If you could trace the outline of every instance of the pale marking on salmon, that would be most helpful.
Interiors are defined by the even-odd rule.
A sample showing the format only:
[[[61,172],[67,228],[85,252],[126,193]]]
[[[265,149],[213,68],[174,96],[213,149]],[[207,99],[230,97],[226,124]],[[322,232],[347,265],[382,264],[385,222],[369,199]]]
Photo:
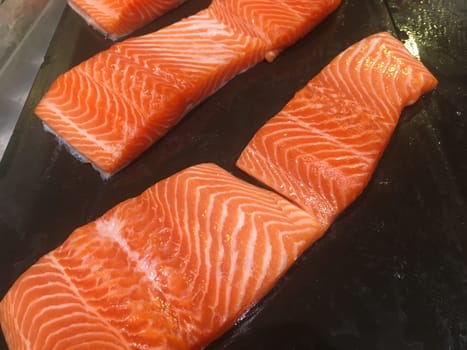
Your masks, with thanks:
[[[378,91],[383,91],[388,90],[388,84],[384,82],[384,74],[379,74],[382,72],[392,71],[392,73],[397,73],[398,69],[400,66],[386,46],[381,47],[383,48],[376,49],[372,52],[367,54],[364,60],[368,60],[370,55],[374,56],[368,67],[369,74],[364,76],[368,78],[372,78],[371,81],[365,82],[361,84],[371,91],[370,97],[372,96],[371,102],[376,112],[390,116],[392,120],[396,121],[399,114],[397,108],[389,98],[389,96],[384,94],[378,93]],[[376,90],[376,84],[373,78],[377,71],[376,77],[379,84],[380,90]],[[397,87],[395,87],[394,78],[390,81],[394,85],[391,90],[397,92]],[[381,65],[383,61],[387,61],[384,66]],[[380,67],[375,67],[376,63],[380,65]],[[392,74],[395,78],[397,74]],[[398,98],[400,101],[400,97],[398,94]]]
[[[278,134],[294,130],[301,131],[306,131],[310,132],[310,135],[305,135],[301,134],[294,137],[287,138],[287,140],[283,140],[283,138],[276,139],[274,143],[276,145],[280,144],[284,142],[289,142],[290,140],[313,136],[314,137],[318,136],[327,141],[331,144],[335,145],[355,155],[359,156],[359,158],[364,158],[369,163],[368,156],[365,156],[365,153],[352,146],[341,141],[341,138],[333,136],[329,130],[322,130],[307,123],[293,116],[288,114],[287,116],[298,124],[301,128],[292,127],[292,126],[281,122],[282,125],[286,124],[284,128],[276,128],[275,132],[270,132],[269,135],[265,136],[265,140],[269,137],[273,138],[277,134]],[[308,142],[308,144],[314,144],[316,143]],[[304,148],[303,144],[300,148]],[[278,122],[274,125],[277,126]],[[359,137],[362,135],[356,135]],[[362,145],[356,145],[360,147]]]
[[[245,290],[248,282],[250,272],[253,270],[253,257],[256,246],[255,242],[258,236],[258,230],[256,226],[256,216],[261,214],[261,212],[253,212],[251,216],[251,224],[252,230],[249,232],[246,250],[243,257],[244,261],[243,265],[241,267],[241,277],[240,281],[237,280],[236,286],[232,290],[236,289],[241,290]],[[238,209],[240,213],[242,213],[240,217],[244,220],[246,210],[242,207],[248,207],[251,205],[247,204],[245,205],[240,205]],[[234,306],[235,310],[240,310],[243,299],[242,297],[237,298],[237,302]],[[237,271],[240,269],[237,265]]]
[[[84,75],[88,77],[88,79],[98,86],[100,86],[108,92],[112,92],[113,88],[105,83],[108,81],[103,81],[101,82],[95,79],[89,72],[89,70],[85,69],[89,64],[81,65],[76,67],[77,71]],[[141,106],[135,103],[134,99],[128,97],[124,94],[119,94],[120,98],[125,101],[137,111],[139,112],[138,120],[144,120],[144,113]],[[123,57],[121,57],[110,53],[106,56],[112,56],[109,58],[116,58],[117,63],[114,65],[118,66],[120,65]],[[131,66],[127,65],[121,73],[125,76],[129,74],[128,72]],[[148,69],[141,69],[147,73],[149,75],[154,75]],[[135,80],[130,77],[130,82],[131,80],[134,86]],[[131,90],[131,86],[126,86],[127,90]],[[109,82],[112,84],[115,82],[113,80]],[[142,85],[142,83],[140,82],[137,84]],[[107,58],[106,61],[108,61],[108,57],[103,58]],[[102,58],[103,54],[99,57]],[[90,63],[87,60],[86,63]],[[95,61],[91,62],[95,64]]]
[[[254,286],[255,290],[258,290],[261,286],[266,278],[267,274],[268,274],[269,270],[270,263],[272,259],[272,246],[271,239],[270,235],[266,235],[265,240],[265,250],[262,257],[261,274],[255,278],[257,279],[253,281],[253,276],[251,276],[248,280],[249,283],[255,283]],[[280,250],[284,251],[286,250],[282,248],[283,246],[281,248]],[[283,243],[282,240],[281,243]]]
[[[323,157],[321,153],[329,153],[325,151],[321,152],[317,152],[312,155],[303,150],[306,146],[311,145],[315,147],[316,143],[309,143],[303,145],[298,149],[302,150],[302,154],[295,156],[294,155],[296,166],[298,166],[297,162],[302,159],[303,159],[306,165],[308,163],[313,159],[315,163],[318,162],[323,164],[327,164],[331,161],[334,161],[342,159],[347,159],[351,157],[357,160],[359,164],[356,165],[356,167],[364,166],[366,167],[370,164],[372,159],[367,156],[365,158],[364,154],[353,149],[345,149],[350,154],[343,156],[338,157],[334,155],[325,154],[325,159],[320,159]],[[341,169],[341,173],[345,169],[350,168],[346,165],[341,163],[336,170]],[[289,148],[284,152],[284,158],[287,159],[288,153],[297,151]],[[287,140],[293,141],[294,140],[300,140],[304,137],[300,136],[295,137],[291,137]],[[280,147],[283,142],[277,140],[274,144],[276,149]],[[327,142],[331,145],[326,146],[333,146],[332,142]],[[287,165],[288,168],[291,164],[289,161]]]
[[[280,167],[275,167],[271,167],[279,173],[280,181],[285,180],[289,181],[288,183],[291,188],[295,188],[295,185],[290,182],[292,178],[289,178],[288,174],[285,170]],[[305,208],[296,200],[300,197],[293,193],[290,193],[290,199],[300,207],[305,210],[310,210],[311,208]],[[268,160],[261,153],[257,152],[254,156],[263,162],[262,163],[266,164],[270,164]],[[307,193],[311,192],[320,197],[325,198],[321,193],[315,190],[313,185]],[[274,187],[280,188],[285,189],[284,184],[275,183],[267,186]],[[314,200],[307,195],[305,201],[306,206],[309,206]],[[316,217],[322,217],[314,211],[311,213]],[[329,205],[326,210],[327,213],[332,211]],[[320,183],[321,179],[318,183],[318,186],[322,186]],[[308,178],[310,178],[310,174],[307,174]],[[277,176],[269,178],[273,179],[277,177]],[[262,171],[265,169],[258,168]],[[312,186],[312,183],[308,184]],[[286,190],[285,192],[291,192]],[[322,177],[320,175],[320,180]],[[327,200],[325,199],[325,200],[327,204]],[[321,222],[322,224],[325,222]]]
[[[221,215],[219,221],[221,224],[221,228],[218,227],[219,233],[225,234],[229,235],[228,243],[231,245],[236,238],[236,233],[240,231],[244,223],[243,214],[241,211],[239,215],[232,213],[229,207],[230,201],[235,201],[239,198],[236,196],[232,196],[227,200],[222,202],[220,213]],[[224,228],[226,220],[230,215],[235,215],[235,217],[240,219],[237,223],[236,227],[231,231],[233,232],[228,232],[227,228]],[[226,191],[225,186],[221,186],[225,188],[216,194],[211,195],[212,201],[209,205],[214,208],[218,196],[224,197],[230,195]],[[216,290],[216,299],[219,304],[219,297],[222,286],[226,286],[226,292],[228,292],[228,286],[232,286],[229,282],[223,283],[217,283],[218,287]],[[232,268],[232,263],[228,271],[228,276],[233,278],[233,273],[235,272],[235,268]],[[224,237],[220,237],[220,246],[222,246],[222,253],[224,257]],[[234,248],[230,245],[230,252]],[[230,190],[233,192],[236,189],[234,188]],[[226,178],[225,178],[222,180],[231,180]],[[226,308],[227,312],[230,309]],[[223,263],[220,260],[219,263]],[[238,266],[236,263],[234,266]],[[220,272],[218,276],[221,276]],[[237,213],[239,210],[237,208]]]
[[[114,7],[106,6],[105,3],[107,2],[103,1],[92,1],[93,4],[97,10],[104,14],[108,14],[109,17],[119,17],[119,13]]]
[[[31,341],[27,338],[26,337],[23,331],[23,327],[19,325],[19,317],[13,317],[13,323],[15,327],[18,331],[17,333],[24,344],[26,349],[30,349],[31,347]],[[2,299],[1,303],[0,304],[1,305],[5,299]],[[12,297],[13,301],[14,300],[18,299]],[[21,289],[18,286],[17,291]],[[23,296],[19,299],[23,299],[24,295],[23,293]],[[13,315],[13,311],[9,313]],[[10,305],[7,305],[8,308],[10,308]],[[18,285],[20,286],[21,284]],[[18,302],[17,305],[19,304]]]
[[[21,296],[17,302],[18,308],[21,308],[23,301],[28,295],[44,288],[44,285],[35,285],[27,289]],[[15,318],[15,324],[16,322],[17,329],[21,330],[20,333],[23,339],[29,339],[30,339],[30,335],[31,329],[25,331],[29,333],[23,336],[24,329],[24,325],[23,323],[24,319],[22,319],[22,323],[18,324]],[[36,303],[50,298],[51,296],[45,295],[31,303],[26,306],[26,312]],[[22,279],[21,283],[23,284],[32,280],[34,281],[39,276],[33,275],[27,275]],[[59,283],[55,281],[53,282],[48,282],[47,285],[63,285],[68,290],[68,286],[63,283]],[[32,320],[34,321],[40,314],[35,314]],[[57,274],[61,280],[62,276],[57,273]],[[30,344],[30,341],[28,340],[27,343]]]
[[[49,342],[50,339],[56,336],[65,331],[65,333],[70,331],[70,329],[74,328],[78,328],[78,330],[84,325],[88,325],[92,326],[94,323],[86,322],[82,322],[78,323],[74,322],[66,328],[57,328],[57,330],[53,332],[48,334],[45,340],[42,344],[39,344],[39,346],[46,346]],[[76,332],[78,333],[73,336],[68,335],[61,340],[55,344],[55,348],[60,348],[60,343],[65,341],[69,342],[68,341],[73,338],[78,338],[83,339],[84,335],[80,332]],[[86,313],[82,312],[75,312],[69,313],[64,314],[63,318],[67,318],[71,316],[77,316],[81,315],[86,316],[90,316]],[[102,339],[103,335],[108,337],[108,332],[87,331],[85,335],[88,336],[91,334],[99,335]],[[52,324],[61,320],[61,318],[55,318],[42,325],[42,327]],[[111,344],[117,348],[126,349],[121,347],[116,347],[115,340]],[[33,348],[36,348],[37,344],[35,343]],[[70,347],[66,348],[70,350]],[[40,339],[37,339],[38,342]]]
[[[238,266],[238,260],[239,256],[237,244],[239,231],[240,233],[244,225],[245,220],[245,216],[243,212],[239,211],[236,215],[238,219],[235,226],[230,234],[231,238],[230,240],[231,244],[230,248],[231,256],[230,264],[228,270],[228,274],[225,282],[226,286],[226,292],[225,299],[224,310],[231,310],[231,290],[228,290],[230,285],[230,289],[234,285],[233,281],[234,281],[235,272]],[[225,313],[228,314],[228,312]]]
[[[115,37],[109,33],[108,33],[106,29],[102,26],[93,18],[89,16],[88,15],[80,6],[75,3],[75,1],[69,0],[68,3],[70,7],[84,19],[86,23],[93,27],[98,31],[104,35],[107,36],[113,40],[117,39],[119,37]]]
[[[41,297],[36,299],[31,305],[49,300],[51,300],[51,305],[47,307],[42,308],[40,312],[34,315],[31,322],[32,324],[36,324],[36,320],[50,309],[55,310],[68,308],[73,305],[76,308],[82,307],[82,304],[78,302],[81,299],[75,297],[73,300],[74,302],[63,303],[59,305],[54,305],[54,300],[59,297],[66,297],[71,298],[69,293],[62,292],[60,293],[55,293],[52,295],[45,295]],[[56,322],[60,320],[60,318],[55,318],[41,324],[41,328],[45,327],[50,324]],[[67,317],[73,314],[79,314],[88,315],[84,312],[75,311],[70,314],[69,312],[63,313],[64,317]],[[55,283],[47,283],[54,286],[58,285],[63,285],[67,290],[69,286],[62,283],[53,282]],[[27,336],[30,340],[31,336],[31,332],[38,332],[37,330],[29,329]],[[46,338],[45,344],[47,344],[47,340],[51,335],[50,333]],[[29,290],[33,291],[37,288],[34,287]],[[37,289],[43,289],[43,285],[42,288]],[[34,348],[36,345],[34,343]],[[36,339],[37,342],[39,339]],[[27,295],[27,293],[24,294]]]
[[[77,134],[83,136],[87,139],[90,140],[106,152],[110,153],[119,154],[122,152],[122,145],[110,144],[101,141],[93,135],[89,133],[85,130],[80,128],[77,124],[72,122],[70,119],[63,115],[62,111],[57,108],[55,104],[48,103],[49,108],[56,113],[62,123],[66,124],[70,128],[76,131]]]
[[[66,273],[62,265],[58,261],[56,257],[52,254],[49,254],[48,256],[53,265],[61,272],[63,279],[68,283],[68,287],[78,298],[87,311],[92,315],[98,319],[110,329],[113,330],[113,334],[124,344],[128,344],[127,340],[122,337],[120,333],[120,330],[116,329],[113,325],[109,323],[107,319],[101,316],[94,307],[90,306],[83,297],[78,289],[72,280]]]
[[[126,240],[121,233],[124,227],[124,223],[122,222],[114,216],[113,216],[108,219],[98,219],[96,222],[96,231],[102,238],[106,238],[116,242],[122,251],[129,257],[131,261],[135,263],[136,270],[144,274],[147,280],[151,282],[155,290],[160,291],[162,290],[158,281],[155,263],[149,260],[144,256],[142,256],[130,248]]]
[[[129,106],[133,108],[139,115],[135,116],[137,118],[133,118],[137,121],[141,121],[145,119],[145,114],[138,105],[134,103],[134,101],[129,98],[124,94],[119,94],[119,98],[126,102]],[[131,114],[128,110],[125,114],[127,116],[125,128],[124,139],[120,141],[124,144],[127,143],[127,139],[131,139],[135,134],[135,127],[130,127],[130,123],[128,123],[128,119]],[[105,91],[109,98],[112,94],[112,88],[94,79],[92,75],[91,75],[84,69],[80,72],[86,76],[98,86],[99,86]],[[106,119],[106,124],[108,125],[110,124]],[[115,128],[115,126],[112,127]]]
[[[223,280],[222,268],[222,264],[224,259],[225,251],[224,245],[223,243],[225,238],[224,235],[227,234],[224,228],[225,224],[225,220],[228,214],[227,210],[222,210],[221,215],[218,221],[215,225],[214,229],[221,233],[221,237],[218,237],[219,242],[217,246],[218,250],[218,255],[216,263],[215,279],[214,280],[216,288],[215,289],[215,297],[212,303],[208,303],[208,307],[214,312],[219,303],[219,301],[222,283],[219,283]],[[212,217],[215,204],[215,199],[216,195],[211,195],[207,206],[207,210],[205,216],[208,218]],[[208,232],[212,232],[211,229],[211,220],[206,220],[207,230]]]
[[[76,348],[82,349],[82,345],[84,335],[82,334],[79,333],[72,336],[66,335],[61,340],[56,343],[54,349],[63,349],[61,343],[69,343],[71,339],[76,339],[81,341],[77,341],[76,345],[68,346],[65,348],[68,350],[72,350]],[[99,345],[105,345],[107,350],[111,346],[116,349],[125,350],[130,349],[127,347],[117,346],[114,342],[101,340],[96,342],[94,339],[91,343],[87,343],[90,349],[97,350]],[[87,332],[85,335],[91,335],[93,334],[100,335],[104,334],[102,332],[96,333],[98,332]]]

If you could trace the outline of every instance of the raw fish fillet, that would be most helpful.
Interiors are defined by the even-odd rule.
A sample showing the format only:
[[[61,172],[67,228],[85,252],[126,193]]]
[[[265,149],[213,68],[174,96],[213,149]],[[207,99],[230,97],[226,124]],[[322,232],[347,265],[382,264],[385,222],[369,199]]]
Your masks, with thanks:
[[[154,33],[124,41],[80,64],[58,78],[35,109],[36,114],[61,138],[89,161],[106,176],[114,173],[136,158],[154,142],[162,136],[192,108],[237,74],[262,60],[264,56],[264,45],[260,39],[234,33],[205,10]]]
[[[275,193],[245,183],[213,164],[201,164],[184,170],[154,185],[139,196],[121,203],[96,220],[75,230],[63,245],[43,257],[17,280],[0,303],[0,322],[10,349],[198,349],[217,338],[270,289],[277,280],[306,248],[323,234],[323,228],[315,218]]]
[[[72,8],[92,26],[100,32],[114,41],[126,35],[156,19],[170,10],[176,8],[186,0],[68,0],[68,4]]]
[[[278,56],[281,51],[290,46],[310,31],[330,13],[336,9],[340,4],[342,0],[278,0],[274,1],[266,0],[213,0],[209,8],[221,21],[237,31],[245,34],[261,38],[266,44],[267,50],[265,58],[269,61],[273,61]]]
[[[423,65],[404,48],[403,44],[387,33],[379,33],[364,39],[341,53],[300,91],[295,96],[284,108],[258,131],[241,154],[237,162],[238,167],[319,218],[323,225],[327,225],[362,192],[369,180],[380,157],[393,132],[402,109],[436,86],[437,80]]]
[[[35,112],[45,123],[49,129],[80,154],[106,177],[118,171],[136,158],[170,129],[189,111],[235,76],[251,67],[266,57],[272,57],[302,36],[335,8],[339,0],[324,0],[308,2],[307,15],[300,17],[300,6],[307,4],[303,1],[251,0],[240,0],[238,8],[228,1],[222,4],[217,1],[207,9],[153,33],[118,43],[58,77],[36,108]],[[263,23],[254,30],[245,31],[237,26],[244,14],[246,26],[252,23]],[[268,5],[276,10],[271,14]],[[249,6],[253,6],[255,11],[249,11]],[[264,33],[270,33],[266,41]],[[284,20],[279,19],[282,12]],[[293,18],[286,17],[289,12]]]

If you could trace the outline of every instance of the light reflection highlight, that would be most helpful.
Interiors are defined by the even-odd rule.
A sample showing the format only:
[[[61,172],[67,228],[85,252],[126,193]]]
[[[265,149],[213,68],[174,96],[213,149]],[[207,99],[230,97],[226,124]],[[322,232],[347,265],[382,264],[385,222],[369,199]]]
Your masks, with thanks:
[[[409,52],[418,59],[420,59],[419,47],[418,46],[415,40],[415,38],[413,34],[407,31],[408,39],[404,41],[404,45]]]

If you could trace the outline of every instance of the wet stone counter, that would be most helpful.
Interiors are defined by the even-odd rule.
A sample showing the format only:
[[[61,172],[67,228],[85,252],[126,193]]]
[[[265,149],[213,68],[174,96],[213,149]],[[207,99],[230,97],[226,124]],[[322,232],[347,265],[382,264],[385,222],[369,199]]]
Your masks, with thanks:
[[[422,0],[408,1],[344,0],[340,8],[307,36],[284,52],[272,63],[261,63],[237,77],[191,112],[172,130],[130,166],[104,182],[91,167],[76,160],[49,134],[45,132],[33,112],[34,107],[56,77],[76,64],[111,45],[68,8],[64,12],[0,165],[0,296],[4,295],[15,279],[41,256],[62,243],[73,229],[96,218],[122,200],[140,193],[155,182],[191,165],[202,162],[215,162],[239,177],[246,178],[233,164],[256,130],[282,107],[297,91],[335,56],[353,43],[375,32],[388,31],[403,40],[439,80],[439,87],[403,112],[398,126],[366,190],[334,223],[323,238],[307,251],[264,299],[255,306],[231,329],[207,349],[417,349],[467,349],[467,343],[467,55],[467,4],[463,1]],[[139,31],[135,35],[156,30],[207,6],[209,0],[190,0],[180,7]]]

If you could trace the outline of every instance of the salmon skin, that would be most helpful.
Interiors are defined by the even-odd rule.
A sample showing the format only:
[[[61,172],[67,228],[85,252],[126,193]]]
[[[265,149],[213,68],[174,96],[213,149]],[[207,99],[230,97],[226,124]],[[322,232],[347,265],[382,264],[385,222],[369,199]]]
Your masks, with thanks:
[[[110,39],[115,41],[129,34],[182,4],[186,0],[68,0],[69,6],[83,18],[87,23]]]
[[[76,229],[62,245],[43,257],[18,279],[0,303],[0,322],[10,350],[21,349],[199,349],[219,336],[268,291],[277,280],[306,248],[323,234],[323,228],[315,218],[277,194],[239,180],[214,164],[206,163],[188,168],[157,183],[137,197],[124,201],[93,222]]]
[[[58,77],[36,107],[35,112],[48,128],[106,177],[120,170],[136,158],[169,130],[189,111],[235,76],[283,49],[302,36],[335,8],[341,0],[323,0],[310,2],[327,6],[311,6],[308,16],[296,22],[291,20],[298,16],[295,6],[275,5],[278,0],[242,0],[238,7],[230,6],[228,0],[222,8],[217,1],[206,9],[156,32],[123,41],[100,53]],[[281,13],[290,20],[287,25],[277,19]],[[269,15],[267,3],[272,4],[276,7],[274,14]],[[250,26],[252,21],[259,24],[252,30],[248,31],[241,29]],[[271,20],[259,22],[258,16],[264,19],[271,15]],[[242,15],[246,17],[243,25],[239,25]],[[264,33],[270,32],[269,39],[265,40]],[[252,6],[256,11],[247,11]]]
[[[250,175],[297,204],[318,218],[326,226],[362,192],[369,180],[393,132],[402,109],[415,101],[423,94],[435,88],[437,80],[422,64],[406,50],[402,43],[387,33],[378,33],[362,40],[341,53],[289,101],[287,105],[258,131],[243,151],[237,161],[237,166]]]

